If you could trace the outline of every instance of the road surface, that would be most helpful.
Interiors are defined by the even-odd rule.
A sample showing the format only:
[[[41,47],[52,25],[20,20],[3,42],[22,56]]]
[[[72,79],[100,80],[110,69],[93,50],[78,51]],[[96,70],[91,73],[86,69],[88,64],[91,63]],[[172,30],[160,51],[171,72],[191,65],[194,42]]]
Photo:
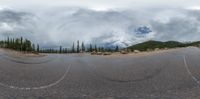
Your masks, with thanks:
[[[200,99],[200,49],[193,47],[188,48],[184,48],[161,53],[144,56],[138,56],[140,57],[132,56],[112,57],[94,56],[81,54],[65,55],[52,54],[44,57],[33,58],[27,57],[15,57],[11,55],[5,51],[0,50],[0,99]]]

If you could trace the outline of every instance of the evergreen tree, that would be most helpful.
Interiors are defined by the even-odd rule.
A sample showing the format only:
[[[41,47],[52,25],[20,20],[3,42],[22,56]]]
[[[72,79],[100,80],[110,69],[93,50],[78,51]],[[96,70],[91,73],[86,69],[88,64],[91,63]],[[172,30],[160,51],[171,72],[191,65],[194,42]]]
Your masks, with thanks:
[[[37,50],[38,54],[40,52],[40,48],[38,43],[37,45]]]
[[[85,46],[83,41],[82,44],[82,52],[85,52]]]
[[[60,53],[62,53],[62,46],[60,46],[59,54]]]
[[[119,50],[118,44],[115,49],[116,52],[120,51]]]
[[[97,45],[95,43],[95,49],[94,49],[96,53],[97,51]]]
[[[35,44],[32,44],[32,51],[35,51]]]
[[[21,47],[20,41],[21,40],[17,38],[16,40],[15,38],[15,42],[16,50],[20,51],[20,45]]]
[[[104,52],[105,51],[104,47],[101,47],[101,51]]]
[[[13,38],[10,38],[10,47],[8,48],[13,49],[14,49],[14,45]]]
[[[98,52],[101,52],[101,47],[98,47]]]
[[[12,48],[15,49],[16,47],[15,43],[15,39],[13,37],[12,42]]]
[[[25,39],[24,49],[26,49],[23,51],[31,51],[32,50],[32,46],[31,41],[30,41],[27,39]]]
[[[73,54],[75,51],[75,46],[73,41],[72,52]]]
[[[20,51],[22,51],[23,47],[23,37],[21,37],[20,40]]]
[[[89,52],[92,52],[93,48],[91,43],[90,45]]]
[[[68,53],[68,49],[66,47],[64,50],[64,53]]]
[[[80,51],[79,46],[79,41],[77,41],[77,53],[81,52]]]
[[[0,46],[6,48],[15,50],[20,51],[32,51],[33,49],[33,47],[31,41],[27,39],[26,38],[24,42],[22,37],[20,38],[18,38],[14,39],[16,38],[11,38],[7,37],[7,40],[3,41],[0,41],[1,45]]]
[[[7,41],[7,46],[5,47],[9,48],[10,46],[10,38],[8,36]]]

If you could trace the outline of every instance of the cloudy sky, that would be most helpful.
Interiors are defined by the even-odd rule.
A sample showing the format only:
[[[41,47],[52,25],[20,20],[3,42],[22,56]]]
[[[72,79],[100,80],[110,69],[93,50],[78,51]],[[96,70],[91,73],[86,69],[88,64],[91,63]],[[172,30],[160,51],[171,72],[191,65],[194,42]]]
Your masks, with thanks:
[[[79,40],[84,42],[88,44],[92,42],[103,46],[118,45],[125,47],[125,46],[134,44],[149,40],[159,40],[164,41],[173,40],[184,41],[182,42],[200,40],[200,5],[200,1],[196,0],[50,0],[0,0],[0,39],[4,39],[8,36],[13,37],[18,37],[23,36],[30,39],[36,43],[38,43],[45,47],[49,47],[62,45],[66,47],[70,47],[74,41]]]
[[[199,0],[1,0],[0,4],[2,5],[15,6],[21,7],[25,6],[27,7],[34,6],[73,6],[91,8],[104,8],[102,9],[109,8],[125,8],[140,7],[157,6],[167,6],[182,7],[199,6],[196,4],[199,4],[200,2]]]

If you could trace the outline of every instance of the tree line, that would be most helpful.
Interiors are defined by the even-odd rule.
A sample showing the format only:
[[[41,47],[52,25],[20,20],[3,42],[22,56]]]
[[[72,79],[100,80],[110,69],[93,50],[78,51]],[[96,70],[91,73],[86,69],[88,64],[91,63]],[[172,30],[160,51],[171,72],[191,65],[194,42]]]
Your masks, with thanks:
[[[1,48],[5,48],[12,49],[18,51],[29,52],[33,51],[31,52],[39,52],[39,47],[38,43],[37,46],[34,44],[29,40],[22,37],[20,38],[10,38],[8,36],[6,40],[4,40],[0,41],[0,46]]]
[[[12,49],[18,51],[29,52],[46,53],[76,53],[93,52],[115,52],[119,51],[119,47],[117,46],[114,48],[106,48],[102,46],[97,46],[95,43],[94,45],[90,44],[86,46],[83,41],[82,43],[81,41],[81,44],[79,40],[78,40],[75,46],[75,43],[73,43],[71,48],[65,48],[61,46],[58,46],[60,47],[56,49],[54,48],[40,48],[40,45],[39,44],[35,44],[31,42],[31,41],[27,39],[22,37],[18,38],[13,38],[7,37],[7,39],[5,40],[0,41],[0,46],[1,48],[5,48]]]
[[[83,41],[82,43],[81,41],[81,44],[79,40],[76,42],[76,46],[74,42],[73,43],[71,48],[64,48],[61,46],[60,45],[59,50],[57,49],[47,48],[49,49],[41,49],[40,52],[43,53],[77,53],[92,52],[117,52],[119,51],[119,47],[117,45],[114,49],[112,48],[106,48],[101,46],[97,46],[95,43],[94,45],[90,44],[86,46]]]

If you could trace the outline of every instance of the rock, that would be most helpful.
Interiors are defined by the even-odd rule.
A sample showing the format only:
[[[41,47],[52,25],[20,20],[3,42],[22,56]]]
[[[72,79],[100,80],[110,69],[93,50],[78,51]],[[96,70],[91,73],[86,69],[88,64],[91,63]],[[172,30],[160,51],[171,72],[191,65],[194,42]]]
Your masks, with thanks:
[[[155,48],[155,51],[161,50],[159,48]]]
[[[134,53],[139,53],[141,51],[137,50],[134,50]]]
[[[94,51],[90,53],[92,54],[90,55],[94,55],[98,54]]]
[[[126,51],[120,51],[121,54],[128,54],[128,52]]]
[[[95,53],[98,55],[102,55],[104,53],[100,52]]]
[[[103,53],[103,55],[111,55],[111,53],[110,52],[107,52]]]

